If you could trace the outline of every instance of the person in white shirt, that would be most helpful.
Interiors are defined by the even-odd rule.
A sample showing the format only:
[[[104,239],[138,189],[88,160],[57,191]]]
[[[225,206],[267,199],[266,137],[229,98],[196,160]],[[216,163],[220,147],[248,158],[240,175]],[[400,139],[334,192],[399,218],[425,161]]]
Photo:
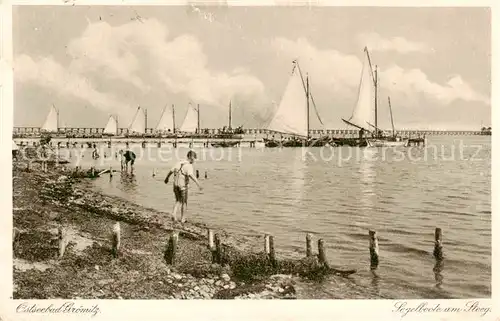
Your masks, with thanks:
[[[165,184],[169,184],[169,179],[172,174],[174,175],[173,185],[173,189],[175,198],[175,203],[172,214],[172,219],[175,223],[177,220],[177,216],[176,216],[179,205],[181,208],[181,223],[185,223],[185,207],[187,207],[187,203],[189,182],[190,179],[194,181],[200,190],[203,190],[199,182],[196,178],[194,174],[193,164],[197,156],[195,152],[191,150],[187,154],[187,160],[183,160],[178,163],[170,170],[165,179]]]

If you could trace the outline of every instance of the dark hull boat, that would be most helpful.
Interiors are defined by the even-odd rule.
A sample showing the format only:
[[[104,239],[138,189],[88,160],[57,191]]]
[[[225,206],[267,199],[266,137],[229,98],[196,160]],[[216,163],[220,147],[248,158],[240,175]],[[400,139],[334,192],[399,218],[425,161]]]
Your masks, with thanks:
[[[293,138],[294,139],[289,139],[280,141],[273,139],[264,139],[265,146],[270,148],[281,147],[322,147],[330,143],[329,139],[308,139],[310,140]]]
[[[340,146],[359,147],[364,147],[368,146],[366,139],[352,138],[332,138],[331,140],[331,144],[333,144],[336,146]]]
[[[237,141],[233,142],[215,142],[210,144],[214,147],[226,148],[229,147],[234,147],[238,145],[240,143]]]

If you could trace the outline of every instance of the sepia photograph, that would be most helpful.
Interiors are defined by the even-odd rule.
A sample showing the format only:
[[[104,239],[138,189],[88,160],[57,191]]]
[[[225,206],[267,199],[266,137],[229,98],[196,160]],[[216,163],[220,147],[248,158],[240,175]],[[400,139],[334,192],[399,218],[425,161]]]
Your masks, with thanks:
[[[189,4],[183,5],[12,5],[13,124],[12,129],[12,298],[18,300],[239,300],[362,300],[432,300],[461,299],[467,302],[460,310],[481,317],[492,310],[478,300],[492,298],[492,206],[491,9],[487,7],[240,6]],[[410,301],[388,306],[400,315],[410,314]],[[17,312],[33,312],[33,305],[17,305]]]

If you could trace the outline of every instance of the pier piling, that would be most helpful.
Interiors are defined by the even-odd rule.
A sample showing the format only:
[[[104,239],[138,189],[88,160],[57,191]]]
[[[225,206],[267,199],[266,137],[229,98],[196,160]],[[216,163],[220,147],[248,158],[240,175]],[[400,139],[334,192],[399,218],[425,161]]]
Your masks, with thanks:
[[[370,241],[369,239],[370,260],[370,268],[372,272],[378,268],[379,260],[379,252],[378,241],[376,231],[371,230],[369,231],[369,235]]]
[[[442,242],[442,232],[441,228],[436,228],[435,231],[435,244],[433,253],[436,260],[441,260],[443,259]]]
[[[58,256],[60,260],[63,257],[67,243],[66,236],[66,232],[61,225],[58,229],[58,239],[59,253],[58,251],[59,256]]]
[[[326,255],[325,244],[324,246],[324,241],[323,239],[319,239],[318,242],[318,258],[319,264],[323,266],[328,268],[329,266]]]
[[[196,178],[198,179],[200,175],[199,174],[199,170],[196,170]]]
[[[121,231],[119,222],[116,222],[114,226],[113,225],[112,238],[112,251],[113,257],[117,257],[119,253],[119,251],[121,240]]]
[[[113,175],[113,173],[112,166],[109,167],[110,179]]]
[[[204,178],[207,179],[208,177],[208,175],[206,171],[205,172]]]
[[[312,252],[312,234],[308,233],[307,232],[306,239],[306,257],[311,257],[313,255]]]
[[[165,259],[167,264],[171,265],[175,265],[175,259],[177,247],[178,239],[178,232],[173,232],[170,236],[167,247],[165,253]]]

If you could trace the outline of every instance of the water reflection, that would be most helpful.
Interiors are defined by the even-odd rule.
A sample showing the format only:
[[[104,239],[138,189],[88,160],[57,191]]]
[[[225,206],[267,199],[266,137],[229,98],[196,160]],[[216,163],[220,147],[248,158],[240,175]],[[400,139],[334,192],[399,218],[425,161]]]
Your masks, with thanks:
[[[124,192],[129,193],[136,192],[137,190],[137,185],[138,187],[136,176],[134,173],[121,172],[120,181]]]
[[[380,285],[381,279],[379,275],[377,274],[375,270],[372,270],[371,273],[372,274],[371,285],[374,290],[376,294],[380,294]]]
[[[293,168],[290,178],[290,195],[293,200],[293,204],[301,204],[303,200],[304,195],[305,175],[306,164],[306,160],[302,159],[301,154],[298,149],[294,159]]]
[[[373,209],[374,205],[374,200],[373,198],[375,194],[374,187],[376,174],[374,169],[375,163],[373,160],[377,151],[376,149],[367,148],[361,150],[359,170],[360,188],[360,195],[356,198],[358,198],[360,203],[363,210],[369,212]]]
[[[443,277],[442,272],[444,269],[444,260],[440,259],[437,259],[435,264],[433,270],[435,277],[435,284],[436,288],[442,288],[443,281],[444,279],[444,275]]]

